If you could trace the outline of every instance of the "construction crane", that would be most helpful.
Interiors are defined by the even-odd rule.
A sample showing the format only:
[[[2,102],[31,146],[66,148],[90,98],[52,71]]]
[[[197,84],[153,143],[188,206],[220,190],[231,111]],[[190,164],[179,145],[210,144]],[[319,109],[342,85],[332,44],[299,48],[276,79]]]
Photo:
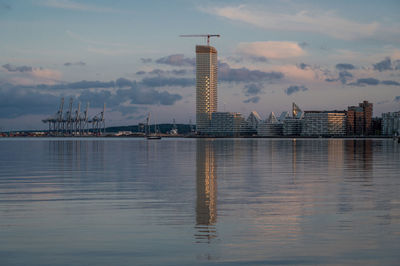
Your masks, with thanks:
[[[211,45],[210,44],[210,37],[220,37],[220,35],[218,34],[200,34],[196,35],[180,35],[180,37],[206,37],[207,39],[207,46]]]

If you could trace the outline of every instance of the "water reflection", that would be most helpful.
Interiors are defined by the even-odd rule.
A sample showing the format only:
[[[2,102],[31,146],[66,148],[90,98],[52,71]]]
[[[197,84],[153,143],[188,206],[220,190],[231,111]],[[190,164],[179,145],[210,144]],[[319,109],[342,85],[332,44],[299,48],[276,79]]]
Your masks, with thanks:
[[[49,162],[53,164],[54,168],[58,170],[62,175],[72,171],[74,172],[88,170],[94,162],[97,170],[104,170],[105,160],[104,141],[90,141],[78,139],[74,139],[62,140],[64,139],[45,142],[42,144],[47,146],[48,153],[46,157],[48,158]]]
[[[216,227],[215,227],[217,220],[217,180],[216,171],[215,150],[214,141],[206,140],[198,140],[196,146],[197,146],[196,161],[196,189],[197,193],[196,208],[196,229],[197,231],[195,237],[198,242],[208,242],[217,236]]]
[[[354,169],[372,170],[372,162],[373,158],[372,153],[372,139],[366,139],[364,140],[346,140],[345,144],[346,146],[346,162],[349,168]]]
[[[342,264],[397,265],[399,260],[400,210],[399,177],[400,146],[391,140],[379,139],[366,140],[336,139],[167,139],[153,142],[139,139],[99,139],[52,138],[33,140],[0,140],[0,165],[0,261],[11,261],[10,265],[44,265],[51,261],[59,265],[67,265],[71,256],[82,261],[81,265],[130,265],[134,264],[153,265],[197,265],[212,262],[229,265],[302,264]],[[48,259],[49,252],[56,255]]]

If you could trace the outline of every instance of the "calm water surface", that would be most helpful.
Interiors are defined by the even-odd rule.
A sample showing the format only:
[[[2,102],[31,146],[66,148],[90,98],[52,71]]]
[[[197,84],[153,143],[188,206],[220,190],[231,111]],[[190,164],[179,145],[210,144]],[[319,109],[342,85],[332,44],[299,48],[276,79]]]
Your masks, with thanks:
[[[166,139],[149,141],[142,139],[71,139],[23,139],[0,139],[0,265],[194,265],[198,264],[289,265],[309,264],[326,265],[400,265],[400,145],[389,139],[347,140],[333,139]]]

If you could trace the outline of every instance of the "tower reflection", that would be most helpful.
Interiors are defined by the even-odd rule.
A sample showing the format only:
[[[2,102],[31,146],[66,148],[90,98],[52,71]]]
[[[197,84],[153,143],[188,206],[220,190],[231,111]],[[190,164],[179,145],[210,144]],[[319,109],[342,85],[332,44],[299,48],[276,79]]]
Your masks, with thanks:
[[[215,227],[217,220],[217,183],[215,155],[215,142],[212,140],[206,140],[198,139],[196,144],[197,148],[196,159],[196,188],[197,192],[196,211],[196,229],[197,231],[195,235],[197,242],[204,242],[208,243],[217,236],[216,228]]]

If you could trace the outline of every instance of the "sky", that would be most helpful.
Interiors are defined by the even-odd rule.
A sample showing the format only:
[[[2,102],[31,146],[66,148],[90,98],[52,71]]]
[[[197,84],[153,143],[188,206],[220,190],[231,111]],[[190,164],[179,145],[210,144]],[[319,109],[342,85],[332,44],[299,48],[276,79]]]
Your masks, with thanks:
[[[95,116],[106,105],[106,126],[133,125],[145,121],[148,112],[156,123],[170,123],[175,119],[177,123],[195,122],[195,44],[206,44],[205,38],[181,38],[181,34],[220,34],[221,38],[211,38],[211,43],[218,51],[219,66],[218,79],[218,111],[240,112],[246,117],[255,109],[264,120],[272,112],[278,113],[290,110],[293,101],[304,110],[343,110],[364,100],[374,103],[374,116],[400,110],[400,1],[289,1],[211,1],[171,0],[167,1],[43,0],[0,0],[0,131],[48,128],[41,120],[54,116],[63,97],[67,106],[72,97],[74,111],[80,101],[82,110],[89,104],[89,116]]]

